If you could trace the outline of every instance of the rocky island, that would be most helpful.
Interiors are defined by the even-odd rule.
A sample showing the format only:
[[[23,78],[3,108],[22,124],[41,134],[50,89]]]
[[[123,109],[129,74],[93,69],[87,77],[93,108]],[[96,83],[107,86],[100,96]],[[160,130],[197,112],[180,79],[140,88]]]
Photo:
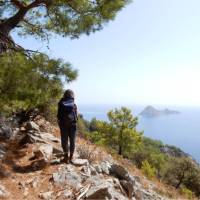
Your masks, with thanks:
[[[160,110],[157,109],[152,106],[147,106],[140,114],[141,116],[146,117],[157,117],[163,115],[179,114],[181,113],[178,111],[168,109]]]

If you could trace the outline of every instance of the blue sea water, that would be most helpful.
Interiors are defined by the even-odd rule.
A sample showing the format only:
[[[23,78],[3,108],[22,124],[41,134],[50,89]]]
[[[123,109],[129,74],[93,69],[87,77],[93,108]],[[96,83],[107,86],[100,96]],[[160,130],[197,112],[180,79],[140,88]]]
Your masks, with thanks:
[[[145,106],[130,105],[125,107],[127,107],[131,109],[134,116],[138,116],[139,120],[139,125],[138,123],[137,130],[144,131],[144,135],[149,137],[155,139],[161,140],[164,144],[174,145],[180,148],[184,151],[189,154],[200,163],[200,108],[194,107],[172,107],[168,106],[164,107],[155,106],[155,108],[162,109],[168,108],[172,110],[177,110],[181,112],[180,114],[162,116],[151,118],[146,118],[138,115],[143,110]],[[107,120],[107,112],[114,108],[120,108],[120,106],[102,105],[79,105],[79,112],[83,115],[85,119],[90,120],[95,117],[95,118],[103,120]]]

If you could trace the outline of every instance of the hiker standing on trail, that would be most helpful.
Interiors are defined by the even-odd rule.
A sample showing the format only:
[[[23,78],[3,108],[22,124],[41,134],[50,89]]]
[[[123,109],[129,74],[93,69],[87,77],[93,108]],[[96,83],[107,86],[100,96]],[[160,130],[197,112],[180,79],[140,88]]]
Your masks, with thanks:
[[[58,106],[58,112],[57,114],[58,124],[60,128],[61,136],[61,142],[64,153],[64,162],[67,163],[68,163],[69,160],[71,164],[72,162],[73,156],[75,148],[75,143],[77,124],[78,117],[77,114],[77,107],[75,103],[74,102],[74,92],[71,90],[69,89],[64,92],[63,98],[59,101]],[[68,138],[70,142],[70,157],[68,157]]]

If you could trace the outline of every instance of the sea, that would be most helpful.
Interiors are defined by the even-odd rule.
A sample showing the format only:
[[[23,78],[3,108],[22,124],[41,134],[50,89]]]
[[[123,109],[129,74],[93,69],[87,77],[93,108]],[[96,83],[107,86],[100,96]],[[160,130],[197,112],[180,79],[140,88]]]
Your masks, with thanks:
[[[164,144],[173,145],[180,148],[185,152],[189,154],[200,164],[200,107],[189,107],[167,106],[153,106],[157,109],[161,110],[167,108],[171,110],[176,110],[180,112],[180,114],[175,114],[156,117],[148,118],[140,116],[139,114],[147,105],[79,105],[79,111],[83,116],[86,120],[90,120],[94,118],[107,121],[108,120],[107,116],[107,112],[112,109],[119,108],[123,106],[127,107],[127,108],[131,109],[133,115],[138,117],[138,121],[137,130],[139,131],[143,131],[145,136],[162,141]]]

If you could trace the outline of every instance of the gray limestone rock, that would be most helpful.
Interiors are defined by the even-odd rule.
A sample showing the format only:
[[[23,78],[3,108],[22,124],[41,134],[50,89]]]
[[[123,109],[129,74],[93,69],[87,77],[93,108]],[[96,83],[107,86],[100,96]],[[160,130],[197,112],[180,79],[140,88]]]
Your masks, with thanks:
[[[5,198],[9,197],[10,194],[3,185],[0,185],[0,198]]]
[[[5,146],[2,144],[0,144],[0,159],[1,159],[5,156],[6,150]]]
[[[35,122],[31,121],[27,123],[26,126],[27,130],[31,130],[40,131],[40,128],[39,127]]]
[[[94,186],[88,191],[86,195],[86,199],[110,199],[112,198],[112,194],[109,192],[109,188],[107,184],[100,184],[102,185]]]
[[[81,182],[82,184],[82,176],[76,172],[74,171],[70,171],[70,172],[66,170],[62,170],[64,171],[58,171],[60,172],[53,173],[53,182],[54,180],[55,184],[62,185],[68,185],[76,189],[77,190],[81,188],[82,187]]]
[[[113,175],[120,179],[124,180],[128,180],[129,178],[129,174],[127,170],[122,166],[117,164],[113,164],[113,166],[112,164],[110,170]]]
[[[72,191],[70,190],[64,190],[63,192],[63,196],[66,198],[70,199],[73,195]]]
[[[128,200],[128,198],[122,194],[121,190],[117,189],[115,181],[112,178],[106,179],[101,178],[104,176],[95,176],[90,178],[91,180],[92,186],[88,191],[86,194],[86,199],[107,199],[124,200]]]
[[[99,173],[102,173],[102,170],[100,166],[98,165],[94,165],[95,170]]]
[[[94,168],[91,164],[89,167],[90,167],[91,175],[93,175],[94,176],[98,174],[98,173],[95,168],[95,166]]]
[[[39,150],[42,154],[45,160],[47,161],[51,159],[53,154],[53,146],[49,144],[42,144],[39,148]]]
[[[117,164],[113,164],[113,166],[112,164],[110,170],[111,174],[112,174],[116,177],[121,180],[125,180],[129,182],[133,185],[135,185],[136,180],[135,180],[134,176],[131,176],[127,170],[122,166]]]
[[[53,191],[47,191],[49,192],[40,193],[39,197],[42,199],[46,200],[50,200],[52,197]]]
[[[111,166],[109,162],[105,161],[104,161],[102,162],[101,162],[99,167],[100,167],[102,172],[108,175],[110,174],[110,172]]]
[[[120,182],[122,186],[125,190],[129,198],[133,198],[132,197],[134,193],[134,186],[133,185],[130,181],[122,180]]]
[[[2,126],[0,123],[0,139],[7,140],[11,138],[13,134],[11,127],[7,126],[6,124],[2,124]]]
[[[89,166],[89,163],[87,159],[74,159],[73,162],[74,165],[77,166]]]

